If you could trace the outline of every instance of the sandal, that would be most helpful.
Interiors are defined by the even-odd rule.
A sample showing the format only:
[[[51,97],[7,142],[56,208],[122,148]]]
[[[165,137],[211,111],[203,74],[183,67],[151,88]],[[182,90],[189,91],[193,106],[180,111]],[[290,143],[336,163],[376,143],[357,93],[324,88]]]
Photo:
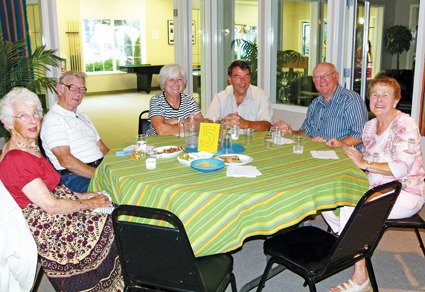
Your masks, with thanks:
[[[338,288],[340,292],[368,292],[372,291],[371,285],[369,279],[362,284],[363,285],[358,285],[355,283],[350,279],[348,281],[337,286],[336,288]]]

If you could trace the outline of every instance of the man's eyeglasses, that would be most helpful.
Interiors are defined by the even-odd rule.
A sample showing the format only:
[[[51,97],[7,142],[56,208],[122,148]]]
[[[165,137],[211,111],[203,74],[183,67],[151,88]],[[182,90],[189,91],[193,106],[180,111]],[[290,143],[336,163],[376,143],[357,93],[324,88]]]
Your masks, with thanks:
[[[321,79],[326,80],[330,80],[331,76],[335,73],[337,72],[330,72],[332,73],[328,73],[318,76],[314,76],[312,77],[313,81],[319,81]]]
[[[87,92],[87,88],[85,87],[79,87],[73,84],[68,85],[63,83],[59,83],[67,87],[69,90],[74,92],[75,91],[79,90],[80,93],[85,94]]]
[[[11,117],[19,119],[23,122],[28,122],[32,119],[30,118],[39,119],[41,118],[41,111],[37,110],[36,110],[29,114],[25,113],[17,115],[18,116],[11,116]]]

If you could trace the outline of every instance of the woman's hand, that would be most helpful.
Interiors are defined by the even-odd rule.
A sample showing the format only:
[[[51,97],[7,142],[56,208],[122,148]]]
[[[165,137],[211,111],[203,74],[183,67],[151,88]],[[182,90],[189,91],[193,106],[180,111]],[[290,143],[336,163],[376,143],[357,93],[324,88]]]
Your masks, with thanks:
[[[352,159],[356,166],[360,168],[361,169],[365,169],[366,165],[366,161],[363,158],[361,153],[356,149],[352,146],[342,146],[343,150],[346,156]]]
[[[81,200],[82,204],[82,208],[83,210],[88,209],[93,209],[103,207],[107,207],[111,205],[111,203],[109,200],[108,196],[95,192],[92,192],[88,193],[78,194],[77,197]]]

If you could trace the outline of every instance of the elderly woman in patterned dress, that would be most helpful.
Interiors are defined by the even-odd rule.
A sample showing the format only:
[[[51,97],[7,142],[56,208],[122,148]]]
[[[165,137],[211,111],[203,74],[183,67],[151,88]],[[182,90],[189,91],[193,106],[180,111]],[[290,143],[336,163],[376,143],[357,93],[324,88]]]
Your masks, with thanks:
[[[0,118],[5,127],[11,133],[11,138],[6,144],[0,157],[0,178],[6,187],[22,210],[35,240],[43,269],[56,291],[123,291],[124,286],[111,219],[109,215],[96,213],[91,210],[100,207],[106,207],[110,205],[109,199],[104,195],[96,193],[74,193],[64,186],[59,184],[60,176],[50,163],[42,156],[35,142],[39,133],[42,114],[42,108],[38,96],[24,88],[14,88],[0,101]]]

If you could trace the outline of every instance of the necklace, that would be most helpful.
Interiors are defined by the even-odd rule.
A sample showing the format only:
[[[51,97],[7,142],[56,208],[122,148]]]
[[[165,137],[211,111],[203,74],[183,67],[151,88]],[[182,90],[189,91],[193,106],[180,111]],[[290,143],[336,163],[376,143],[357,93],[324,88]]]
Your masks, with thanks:
[[[17,143],[21,148],[28,148],[34,151],[34,152],[38,152],[40,151],[38,146],[37,145],[31,146],[33,145],[28,145],[19,141],[14,137],[12,135],[11,139]]]

